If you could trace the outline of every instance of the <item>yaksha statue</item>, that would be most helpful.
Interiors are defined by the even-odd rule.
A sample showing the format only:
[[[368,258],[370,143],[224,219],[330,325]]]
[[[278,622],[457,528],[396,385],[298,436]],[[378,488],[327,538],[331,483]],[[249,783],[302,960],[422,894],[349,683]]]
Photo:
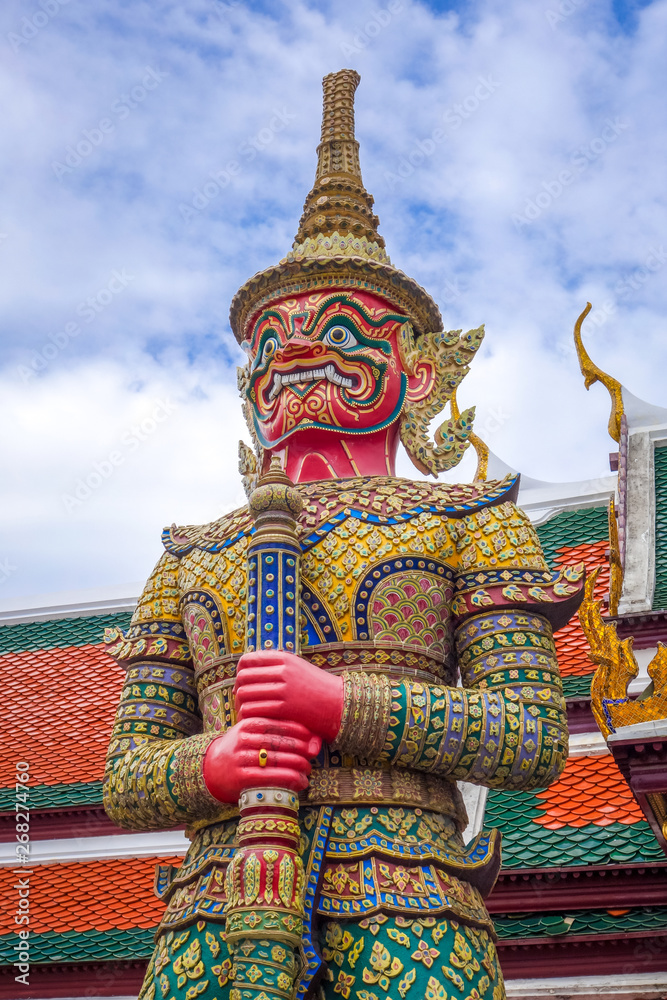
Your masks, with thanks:
[[[445,332],[433,298],[389,261],[360,172],[352,103],[359,76],[347,69],[324,79],[324,114],[315,185],[309,194],[293,248],[280,263],[256,274],[237,293],[231,307],[231,326],[249,359],[238,380],[254,449],[241,445],[241,465],[250,505],[208,525],[165,529],[164,550],[126,632],[108,633],[109,650],[128,670],[107,759],[104,799],[109,816],[122,827],[142,831],[185,825],[191,845],[180,868],[159,867],[155,889],[167,904],[140,997],[144,1000],[288,1000],[310,996],[349,1000],[501,1000],[505,993],[485,901],[501,864],[499,837],[493,829],[463,843],[467,822],[459,782],[506,789],[542,789],[559,776],[567,755],[566,715],[552,633],[570,618],[580,600],[583,570],[577,566],[552,577],[530,522],[515,504],[517,477],[455,486],[396,478],[395,458],[400,440],[420,472],[436,474],[455,466],[469,441],[473,413],[455,411],[430,440],[429,425],[447,404],[481,341],[483,330]]]

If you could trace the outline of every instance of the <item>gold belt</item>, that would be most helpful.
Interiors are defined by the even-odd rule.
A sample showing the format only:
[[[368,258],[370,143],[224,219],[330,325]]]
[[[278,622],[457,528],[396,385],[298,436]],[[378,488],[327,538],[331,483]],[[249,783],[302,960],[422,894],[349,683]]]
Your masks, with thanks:
[[[463,828],[468,824],[461,795],[455,782],[432,775],[399,768],[384,769],[358,766],[348,767],[313,768],[310,777],[309,788],[300,794],[301,805],[319,804],[398,805],[429,809],[451,817]]]

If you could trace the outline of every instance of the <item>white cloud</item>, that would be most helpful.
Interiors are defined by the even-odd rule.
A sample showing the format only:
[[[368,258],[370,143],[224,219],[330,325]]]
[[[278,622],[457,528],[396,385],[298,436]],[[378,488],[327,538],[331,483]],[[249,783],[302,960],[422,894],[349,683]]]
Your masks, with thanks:
[[[6,377],[0,384],[0,393],[13,417],[12,433],[4,435],[0,447],[0,466],[10,472],[3,477],[5,522],[13,527],[4,537],[1,558],[9,558],[15,569],[3,586],[2,597],[8,597],[11,589],[18,594],[118,584],[145,577],[161,553],[160,534],[165,524],[206,522],[245,502],[237,467],[237,440],[246,435],[235,391],[220,382],[209,396],[202,388],[200,373],[175,374],[145,359],[142,383],[130,382],[125,365],[100,360],[49,374],[25,387]]]
[[[666,286],[662,267],[643,276],[643,264],[665,234],[663,65],[667,8],[665,0],[643,5],[619,27],[610,0],[583,4],[554,24],[554,0],[476,0],[455,10],[404,0],[377,21],[389,4],[360,0],[351,16],[349,5],[302,1],[269,7],[251,2],[70,0],[22,45],[11,41],[42,8],[37,1],[6,0],[0,13],[0,92],[6,112],[0,238],[2,381],[5,410],[3,454],[12,531],[4,545],[18,569],[1,584],[4,595],[113,583],[141,576],[158,552],[157,534],[163,522],[205,520],[239,495],[235,450],[241,426],[233,369],[240,357],[226,320],[230,298],[248,275],[280,258],[290,245],[314,172],[323,74],[349,64],[363,75],[356,106],[362,165],[393,260],[435,294],[449,327],[487,326],[487,339],[461,392],[461,405],[475,404],[493,450],[532,477],[569,480],[603,473],[612,443],[606,436],[607,400],[600,386],[586,394],[571,345],[572,325],[588,297],[605,314],[586,334],[594,359],[638,395],[660,404],[664,399]],[[67,516],[60,498],[162,394],[179,400],[178,408],[78,511]],[[239,169],[186,225],[181,210],[232,161]],[[114,270],[133,276],[88,323],[78,308],[108,288]],[[58,179],[51,164],[64,161],[69,146],[82,161]],[[39,376],[22,378],[47,345],[49,356]],[[515,224],[532,201],[540,211],[527,225]],[[403,161],[411,168],[398,184],[388,179]],[[59,348],[68,322],[81,329]]]

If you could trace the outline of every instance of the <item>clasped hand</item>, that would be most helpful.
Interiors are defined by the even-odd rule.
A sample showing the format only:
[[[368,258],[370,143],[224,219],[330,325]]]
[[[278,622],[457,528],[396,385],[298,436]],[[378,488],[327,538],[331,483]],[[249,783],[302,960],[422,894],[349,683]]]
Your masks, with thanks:
[[[312,758],[319,752],[322,741],[332,741],[340,728],[343,706],[343,682],[341,678],[318,668],[299,656],[278,650],[266,650],[246,654],[239,660],[234,691],[238,722],[209,746],[204,763],[204,777],[209,791],[222,802],[236,802],[242,790],[253,787],[283,787],[299,792],[307,787]],[[259,764],[259,750],[267,750],[265,767]]]

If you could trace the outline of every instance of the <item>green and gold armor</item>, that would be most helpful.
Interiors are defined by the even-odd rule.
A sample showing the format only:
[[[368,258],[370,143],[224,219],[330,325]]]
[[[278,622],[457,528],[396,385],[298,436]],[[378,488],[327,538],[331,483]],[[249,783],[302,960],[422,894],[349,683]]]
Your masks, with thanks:
[[[344,678],[345,706],[338,738],[320,753],[300,807],[301,853],[307,876],[306,905],[308,936],[297,996],[318,988],[329,998],[501,998],[504,994],[494,946],[494,929],[483,902],[498,872],[500,844],[495,831],[483,832],[465,846],[462,836],[467,820],[457,780],[504,788],[543,788],[561,772],[567,753],[567,728],[551,629],[567,619],[580,590],[581,568],[550,575],[531,524],[511,499],[514,480],[464,487],[417,483],[386,477],[369,478],[298,486],[304,505],[298,526],[302,549],[301,656]],[[246,555],[252,531],[251,515],[242,510],[207,526],[166,530],[164,553],[141,598],[128,632],[108,634],[109,650],[129,671],[110,746],[105,785],[106,809],[117,824],[136,830],[187,824],[192,844],[181,868],[159,871],[156,885],[167,906],[142,996],[191,1000],[231,996],[233,967],[225,941],[225,872],[234,853],[237,810],[212,798],[202,778],[202,760],[209,743],[235,722],[232,694],[236,664],[244,649],[248,589]]]

